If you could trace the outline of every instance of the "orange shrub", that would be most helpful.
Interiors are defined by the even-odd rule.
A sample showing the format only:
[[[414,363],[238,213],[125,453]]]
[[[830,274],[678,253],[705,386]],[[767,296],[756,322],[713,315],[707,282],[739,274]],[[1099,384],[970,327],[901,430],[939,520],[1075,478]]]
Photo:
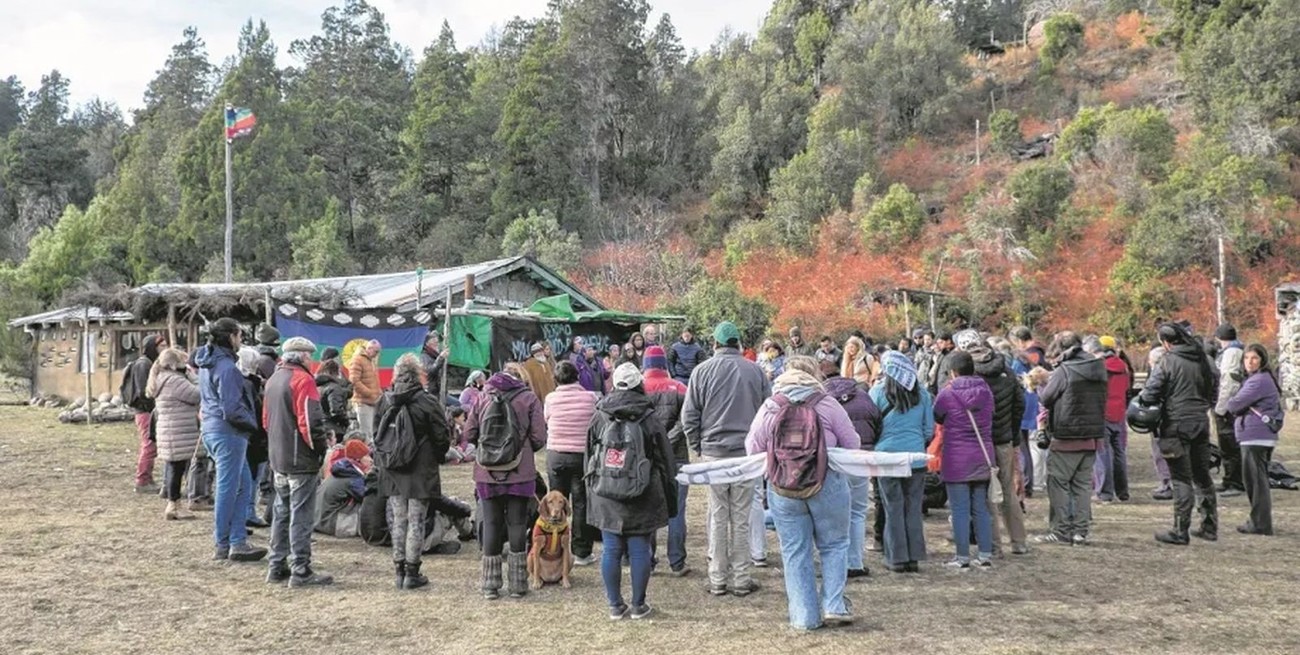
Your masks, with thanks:
[[[1140,12],[1133,11],[1122,15],[1116,21],[1114,32],[1117,37],[1127,42],[1130,48],[1139,49],[1147,46],[1146,36],[1148,23]]]

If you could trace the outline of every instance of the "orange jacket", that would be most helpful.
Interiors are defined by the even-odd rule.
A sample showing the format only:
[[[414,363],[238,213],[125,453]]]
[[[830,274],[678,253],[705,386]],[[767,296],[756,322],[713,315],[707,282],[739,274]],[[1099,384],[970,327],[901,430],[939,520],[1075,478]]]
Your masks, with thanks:
[[[349,378],[354,386],[353,398],[354,404],[372,406],[377,404],[382,392],[379,381],[376,363],[363,352],[357,352],[353,357],[349,365]]]

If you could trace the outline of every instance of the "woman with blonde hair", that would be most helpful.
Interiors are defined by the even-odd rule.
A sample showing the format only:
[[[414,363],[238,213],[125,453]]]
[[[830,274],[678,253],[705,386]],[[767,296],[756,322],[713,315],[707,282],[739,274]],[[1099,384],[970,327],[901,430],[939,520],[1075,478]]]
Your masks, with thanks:
[[[850,336],[845,345],[842,361],[841,376],[845,378],[852,379],[869,387],[878,376],[879,366],[874,355],[868,351],[864,341],[858,337]]]
[[[200,438],[198,415],[200,400],[197,384],[186,375],[188,354],[178,349],[170,348],[162,352],[151,368],[145,390],[146,396],[155,400],[155,422],[158,457],[164,464],[164,496],[167,502],[163,515],[165,520],[192,519],[193,515],[179,508],[177,504],[181,497],[182,482],[196,451]]]

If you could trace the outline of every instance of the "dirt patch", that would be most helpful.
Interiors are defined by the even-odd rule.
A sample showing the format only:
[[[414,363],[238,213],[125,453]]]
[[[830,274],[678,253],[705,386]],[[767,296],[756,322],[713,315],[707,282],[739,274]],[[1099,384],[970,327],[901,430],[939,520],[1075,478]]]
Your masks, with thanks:
[[[1151,533],[1169,523],[1170,505],[1151,501],[1152,469],[1146,437],[1135,436],[1131,449],[1134,501],[1097,507],[1094,547],[1038,547],[1031,555],[999,561],[991,572],[948,573],[936,565],[951,554],[942,511],[926,524],[932,560],[919,576],[887,576],[872,553],[873,577],[848,586],[860,621],[850,628],[802,635],[787,629],[781,572],[776,567],[756,572],[764,590],[746,599],[712,598],[704,591],[704,493],[690,499],[690,578],[654,577],[649,595],[658,612],[650,622],[610,624],[597,568],[578,569],[572,591],[550,587],[521,601],[483,602],[476,592],[479,568],[474,546],[455,556],[427,559],[428,590],[402,593],[392,589],[388,552],[353,541],[317,538],[316,565],[340,580],[334,588],[300,592],[264,585],[262,566],[213,563],[208,522],[163,523],[161,500],[132,493],[133,437],[130,426],[64,426],[45,410],[0,407],[0,488],[5,489],[0,531],[0,587],[5,588],[0,638],[5,653],[322,653],[435,652],[471,653],[704,652],[732,654],[809,652],[822,646],[834,652],[1021,653],[1057,652],[1136,653],[1288,652],[1300,641],[1292,604],[1300,575],[1294,564],[1300,533],[1300,492],[1274,492],[1278,538],[1245,537],[1232,531],[1247,515],[1244,497],[1222,502],[1223,536],[1219,542],[1172,550],[1153,543]],[[444,480],[449,493],[470,497],[469,468],[445,467]],[[1284,436],[1282,458],[1300,456],[1300,431],[1291,426]],[[1043,528],[1047,500],[1029,500],[1029,525]],[[254,542],[265,544],[265,530],[259,530]]]

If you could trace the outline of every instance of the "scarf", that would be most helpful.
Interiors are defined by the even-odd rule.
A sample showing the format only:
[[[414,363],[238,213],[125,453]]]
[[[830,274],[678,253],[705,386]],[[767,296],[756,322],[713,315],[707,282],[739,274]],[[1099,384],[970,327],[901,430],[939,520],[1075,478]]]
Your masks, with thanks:
[[[898,383],[909,391],[913,390],[916,384],[918,375],[915,364],[911,359],[896,351],[888,351],[882,355],[882,366],[884,374]]]
[[[539,517],[535,524],[535,529],[547,535],[547,546],[544,552],[549,553],[558,553],[560,537],[567,531],[569,526],[567,522],[563,521],[551,521],[544,517]]]
[[[913,464],[925,464],[932,458],[927,453],[889,453],[835,448],[827,448],[828,464],[831,469],[853,477],[889,477],[904,478],[911,477]],[[767,453],[759,453],[754,455],[688,464],[681,467],[676,479],[680,484],[695,485],[710,485],[734,484],[762,478],[766,473]]]
[[[796,369],[790,369],[777,376],[773,382],[773,389],[775,393],[787,394],[798,388],[804,388],[814,391],[824,391],[822,385],[818,379],[809,373]]]

